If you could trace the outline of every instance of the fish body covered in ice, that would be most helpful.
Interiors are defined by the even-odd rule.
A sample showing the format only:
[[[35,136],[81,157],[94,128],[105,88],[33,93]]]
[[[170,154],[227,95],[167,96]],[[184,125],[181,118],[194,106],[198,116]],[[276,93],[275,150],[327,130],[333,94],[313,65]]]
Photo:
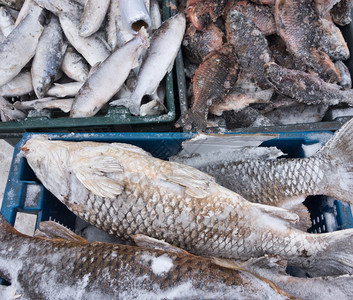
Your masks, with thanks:
[[[226,95],[231,87],[237,79],[239,69],[238,60],[232,45],[224,45],[220,50],[215,50],[205,57],[203,62],[196,71],[193,80],[193,95],[194,95],[192,107],[187,111],[183,115],[178,121],[176,126],[182,126],[187,130],[192,130],[201,131],[206,129],[208,112],[210,106],[221,102],[222,97]]]
[[[339,81],[339,74],[337,69],[327,54],[319,49],[320,40],[322,39],[322,33],[323,29],[320,21],[319,14],[315,6],[314,1],[302,0],[282,0],[276,1],[275,10],[275,18],[277,30],[278,33],[285,42],[289,51],[291,51],[294,55],[320,75],[324,79],[333,83]]]
[[[331,139],[323,148],[312,156],[304,158],[298,158],[270,160],[250,160],[221,163],[210,165],[201,166],[200,169],[210,175],[215,177],[218,183],[240,194],[249,201],[288,208],[305,200],[305,197],[311,195],[327,195],[353,204],[353,199],[351,191],[353,186],[352,175],[353,157],[352,159],[353,147],[353,142],[351,142],[353,135],[353,119],[344,125]]]
[[[138,58],[138,54],[140,49],[148,47],[149,43],[146,30],[143,27],[135,38],[130,41],[123,46],[117,49],[93,71],[77,94],[70,113],[70,117],[76,118],[79,117],[88,117],[93,116],[116,94],[123,84],[128,76],[130,71],[135,65]]]
[[[286,257],[292,265],[300,266],[313,276],[353,273],[353,229],[321,234],[310,234],[293,228],[291,223],[298,221],[298,216],[284,209],[250,202],[239,195],[217,184],[212,177],[198,170],[188,166],[155,158],[140,148],[132,145],[117,143],[75,142],[51,140],[44,136],[37,136],[28,140],[22,148],[25,158],[43,185],[79,217],[102,230],[129,240],[134,234],[144,234],[154,238],[160,239],[198,255],[235,259],[245,259],[262,256],[266,254],[274,254]]]
[[[180,13],[165,21],[153,34],[150,40],[150,46],[148,49],[139,71],[135,88],[129,99],[122,99],[122,102],[127,101],[126,105],[132,114],[139,115],[141,102],[144,95],[154,95],[160,83],[167,73],[171,72],[174,64],[174,61],[178,52],[185,32],[186,22],[184,14]]]
[[[195,256],[179,249],[166,245],[171,251],[148,248],[98,242],[88,242],[59,225],[52,222],[41,222],[38,236],[32,237],[21,234],[13,228],[0,216],[0,275],[12,284],[8,288],[13,294],[11,298],[30,299],[164,299],[176,298],[180,299],[201,298],[224,298],[269,299],[295,299],[278,288],[271,282],[244,270],[240,268],[224,266],[217,260]]]
[[[35,54],[36,48],[41,34],[43,30],[42,21],[42,9],[38,6],[33,6],[27,15],[23,20],[6,38],[0,45],[0,86],[4,85],[16,76]]]
[[[316,75],[297,70],[288,69],[275,63],[267,63],[264,68],[266,77],[278,93],[304,103],[311,104],[324,103],[334,105],[341,103],[346,103],[353,106],[353,89],[341,90],[339,85],[327,83]]]

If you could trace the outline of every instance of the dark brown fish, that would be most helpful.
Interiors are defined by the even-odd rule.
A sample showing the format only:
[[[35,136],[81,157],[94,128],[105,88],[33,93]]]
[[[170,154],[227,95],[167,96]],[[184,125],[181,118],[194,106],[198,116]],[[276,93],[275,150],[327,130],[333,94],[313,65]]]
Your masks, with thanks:
[[[218,103],[235,82],[239,71],[237,59],[232,46],[228,45],[220,49],[214,51],[208,55],[196,71],[192,81],[193,81],[193,101],[192,106],[179,120],[176,126],[182,126],[187,130],[192,130],[201,131],[205,129],[209,107],[213,104]]]
[[[333,20],[336,24],[342,26],[347,25],[352,21],[351,16],[351,12],[353,5],[353,1],[351,0],[341,0],[332,8],[331,13]]]
[[[289,51],[290,51],[299,59],[309,67],[319,74],[320,77],[330,82],[338,82],[340,78],[339,73],[337,69],[327,54],[319,49],[320,40],[322,35],[322,30],[319,16],[313,1],[309,0],[277,0],[275,7],[275,19],[278,33],[282,38],[286,44]]]
[[[227,2],[224,15],[226,15],[230,9],[236,9],[254,22],[259,28],[265,36],[270,35],[276,33],[276,26],[274,18],[273,9],[272,7],[257,4],[248,0],[232,0]]]
[[[254,84],[265,90],[270,87],[268,82],[264,75],[263,65],[272,59],[266,38],[256,25],[253,22],[240,12],[234,9],[230,9],[226,17],[226,24],[227,40],[234,48],[239,60],[239,64],[242,70],[240,76],[245,84]]]
[[[265,70],[266,76],[278,93],[308,104],[325,103],[333,105],[343,102],[353,106],[353,90],[341,90],[338,85],[328,83],[321,79],[315,75],[306,73],[301,71],[288,69],[280,66],[275,63],[269,63],[265,65]]]
[[[226,2],[226,0],[188,0],[187,2],[185,11],[188,18],[190,20],[197,30],[202,30],[206,25],[216,21],[218,17],[220,17],[223,13]]]
[[[349,59],[350,55],[349,49],[340,29],[334,24],[330,16],[325,17],[320,19],[321,24],[320,29],[320,38],[319,45],[322,50],[334,61],[341,60],[345,60]]]
[[[0,216],[0,275],[11,283],[10,290],[14,292],[11,298],[28,299],[157,299],[176,299],[224,298],[228,299],[239,297],[249,299],[295,299],[288,294],[279,289],[271,282],[224,261],[215,259],[198,257],[176,248],[168,247],[171,251],[151,249],[124,245],[95,242],[88,242],[54,223],[46,223],[40,225],[44,228],[41,235],[45,236],[54,229],[54,233],[49,234],[50,238],[42,237],[32,237],[21,234],[13,228]],[[64,234],[59,233],[64,230]]]
[[[276,1],[277,0],[250,0],[253,2],[258,4],[265,5],[274,6]]]
[[[187,58],[193,63],[200,64],[203,60],[209,53],[222,47],[223,43],[224,34],[216,25],[212,23],[203,29],[198,31],[193,25],[192,23],[189,23],[186,30],[182,44],[186,54]]]

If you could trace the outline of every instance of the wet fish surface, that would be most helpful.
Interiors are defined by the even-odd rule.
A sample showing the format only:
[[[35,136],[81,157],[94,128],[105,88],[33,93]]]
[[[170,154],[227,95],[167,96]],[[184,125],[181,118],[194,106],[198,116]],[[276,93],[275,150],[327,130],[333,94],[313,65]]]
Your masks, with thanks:
[[[298,221],[298,216],[284,209],[250,202],[239,195],[217,184],[212,177],[191,167],[172,162],[163,161],[153,157],[142,149],[132,145],[115,143],[109,144],[89,142],[50,141],[44,135],[27,141],[22,148],[25,158],[42,184],[80,218],[109,233],[129,240],[134,234],[143,234],[160,239],[198,255],[213,256],[231,259],[246,259],[271,254],[285,256],[292,265],[300,266],[313,276],[353,273],[352,230],[345,230],[321,234],[310,234],[293,228],[291,223]]]
[[[248,299],[258,299],[259,295],[262,299],[295,299],[282,291],[269,281],[240,269],[226,267],[211,259],[194,256],[184,252],[176,250],[172,252],[124,245],[95,242],[88,242],[74,234],[60,228],[52,228],[55,224],[46,229],[43,223],[44,237],[32,237],[19,233],[13,228],[0,216],[0,275],[12,283],[10,287],[15,291],[13,297],[23,299],[92,299],[112,297],[116,299],[162,299],[171,298],[186,299],[203,297],[224,298],[244,297]],[[48,230],[52,235],[48,238]]]

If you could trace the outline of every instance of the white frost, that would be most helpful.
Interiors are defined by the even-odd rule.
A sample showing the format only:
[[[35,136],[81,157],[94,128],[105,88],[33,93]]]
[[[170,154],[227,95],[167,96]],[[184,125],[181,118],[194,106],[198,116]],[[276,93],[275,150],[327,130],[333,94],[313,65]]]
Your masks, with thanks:
[[[303,143],[302,147],[304,152],[305,157],[308,157],[313,155],[319,150],[322,148],[322,144],[320,143],[314,143],[316,144],[304,145]]]
[[[157,275],[160,275],[164,273],[169,271],[173,266],[173,262],[171,258],[166,254],[164,254],[160,256],[153,259],[151,267],[153,272]]]

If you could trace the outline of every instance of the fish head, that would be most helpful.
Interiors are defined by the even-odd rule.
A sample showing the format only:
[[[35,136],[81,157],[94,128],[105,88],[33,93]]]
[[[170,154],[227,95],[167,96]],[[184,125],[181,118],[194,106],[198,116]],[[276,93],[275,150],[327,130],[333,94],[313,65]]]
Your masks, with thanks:
[[[42,184],[50,191],[61,201],[65,203],[68,198],[69,192],[69,183],[70,173],[67,167],[67,162],[69,158],[69,150],[67,144],[60,141],[55,141],[49,140],[48,136],[42,135],[36,136],[29,139],[21,149],[28,163]]]

